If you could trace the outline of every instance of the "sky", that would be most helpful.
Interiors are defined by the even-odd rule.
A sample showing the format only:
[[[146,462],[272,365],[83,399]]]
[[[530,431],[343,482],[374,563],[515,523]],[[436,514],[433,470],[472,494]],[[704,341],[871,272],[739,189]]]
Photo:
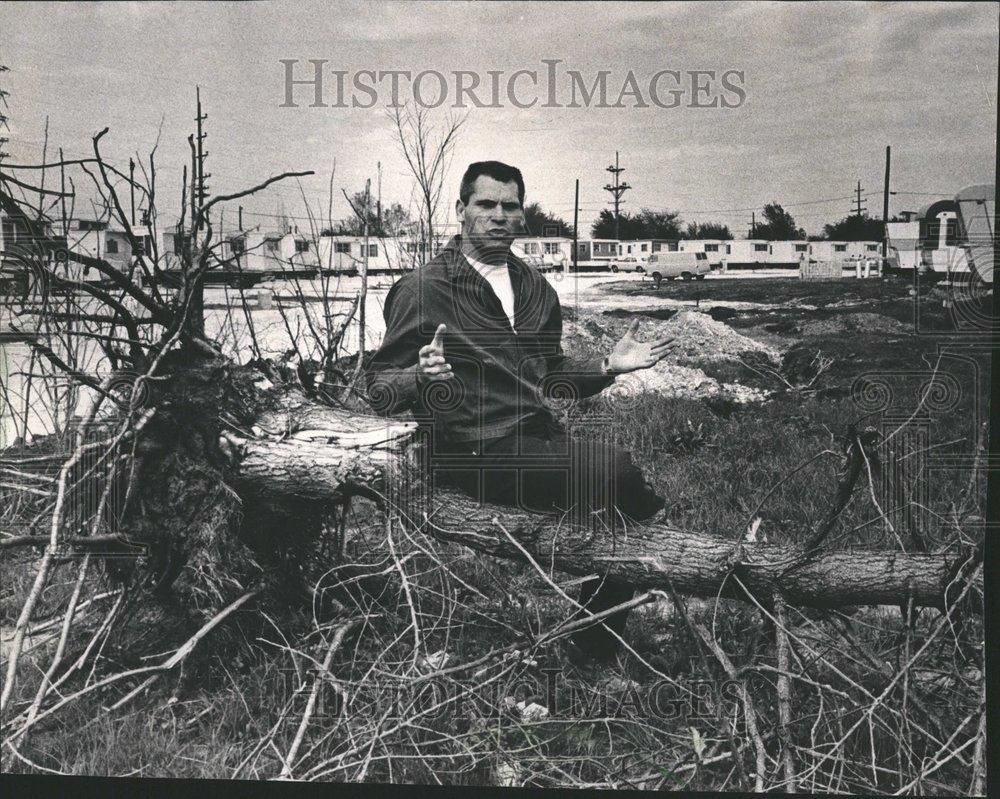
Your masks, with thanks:
[[[375,108],[308,108],[309,90],[296,93],[300,108],[284,108],[284,59],[328,59],[330,70],[476,71],[538,70],[544,74],[542,59],[561,59],[559,70],[578,70],[589,85],[599,70],[608,70],[612,98],[631,69],[642,87],[659,70],[742,70],[745,99],[735,108],[680,107],[558,108],[531,107],[469,108],[445,179],[445,205],[452,208],[462,170],[470,161],[496,159],[521,167],[528,198],[572,222],[574,181],[580,179],[580,229],[585,229],[611,197],[603,189],[617,149],[629,185],[624,207],[678,210],[685,221],[721,221],[745,236],[752,210],[776,200],[811,234],[848,214],[859,179],[872,215],[881,215],[885,146],[892,145],[892,212],[914,208],[971,184],[995,182],[998,10],[996,4],[570,3],[302,3],[1,4],[0,16],[0,84],[8,93],[11,163],[38,162],[48,118],[50,146],[76,157],[92,153],[91,136],[107,125],[102,151],[121,166],[135,153],[145,163],[155,143],[162,218],[174,217],[180,205],[182,168],[189,160],[187,137],[193,130],[195,86],[199,86],[207,118],[209,191],[234,192],[283,170],[316,170],[314,177],[282,184],[245,203],[247,224],[275,227],[277,214],[304,215],[302,197],[325,213],[329,187],[335,187],[333,217],[350,213],[340,191],[357,192],[382,164],[382,201],[413,206],[413,181],[395,139],[384,90]],[[449,112],[443,107],[430,113],[440,126]]]

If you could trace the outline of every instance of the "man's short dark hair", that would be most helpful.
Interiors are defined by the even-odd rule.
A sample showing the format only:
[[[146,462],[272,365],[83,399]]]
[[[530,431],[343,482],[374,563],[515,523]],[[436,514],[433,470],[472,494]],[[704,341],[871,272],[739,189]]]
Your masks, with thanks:
[[[502,183],[515,182],[518,188],[519,201],[523,204],[525,189],[523,178],[520,169],[498,161],[483,161],[470,164],[464,174],[461,181],[459,196],[463,204],[467,204],[472,195],[476,179],[483,175],[490,177]]]

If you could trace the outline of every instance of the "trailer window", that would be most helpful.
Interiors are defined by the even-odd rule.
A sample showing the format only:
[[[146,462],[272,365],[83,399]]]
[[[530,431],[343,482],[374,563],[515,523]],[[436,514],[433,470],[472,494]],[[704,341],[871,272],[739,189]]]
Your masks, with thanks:
[[[768,250],[768,246],[769,245],[765,244],[758,243],[754,245],[755,252],[765,252]]]
[[[839,252],[845,252],[847,248],[847,244],[835,244],[834,247],[834,251]]]
[[[705,244],[704,248],[706,252],[719,252],[719,244]]]
[[[350,253],[350,242],[335,242],[334,247],[335,253],[348,254]]]
[[[796,244],[795,247],[795,251],[798,252],[806,252],[808,248],[806,244]]]
[[[958,219],[948,219],[946,222],[946,246],[958,246]]]

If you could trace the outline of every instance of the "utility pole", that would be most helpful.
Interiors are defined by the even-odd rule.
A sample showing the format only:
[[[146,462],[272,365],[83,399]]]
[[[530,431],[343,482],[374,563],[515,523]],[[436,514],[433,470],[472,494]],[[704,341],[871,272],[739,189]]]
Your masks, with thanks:
[[[891,147],[886,145],[885,162],[884,186],[883,197],[883,227],[882,268],[880,275],[884,272],[888,254],[888,227],[890,184],[890,175]]]
[[[208,154],[203,148],[204,141],[207,136],[203,129],[203,122],[207,119],[207,115],[203,114],[200,99],[200,87],[196,87],[196,104],[197,112],[195,120],[197,127],[197,205],[200,210],[208,196],[208,188],[205,184],[206,178],[211,177],[210,173],[204,173],[204,161]]]
[[[359,321],[358,332],[359,337],[357,363],[354,378],[354,382],[358,379],[363,366],[365,351],[366,319],[366,308],[369,258],[369,218],[371,179],[366,179],[363,223],[364,241],[364,251],[361,266],[361,283],[358,304],[358,317]]]
[[[238,227],[240,231],[243,231],[243,207],[241,204],[238,208]]]
[[[197,152],[193,135],[189,135],[188,140],[189,146],[191,153],[191,188],[189,200],[190,204],[191,222],[191,226],[190,249],[193,261],[197,216]]]
[[[382,172],[380,160],[377,164],[378,181],[377,186],[377,225],[378,235],[381,239],[383,235],[382,210],[381,195]]]
[[[7,98],[10,94],[0,86],[0,167],[2,167],[4,159],[9,155],[4,151],[4,146],[9,143],[9,128],[8,117],[6,113],[9,109],[7,102]],[[0,63],[0,75],[9,71],[9,68]]]
[[[200,224],[198,217],[200,206],[199,202],[196,177],[199,173],[198,148],[195,143],[194,136],[189,134],[188,140],[191,153],[191,173],[192,177],[190,197],[191,229],[189,247],[188,274],[185,278],[185,283],[190,279],[191,273],[197,269],[197,236]],[[199,279],[194,287],[188,284],[192,291],[188,321],[191,330],[197,333],[204,333],[204,301],[203,280]]]
[[[573,271],[575,274],[578,270],[578,223],[579,201],[579,179],[577,178],[575,182],[574,220],[573,225],[573,248],[572,257]]]
[[[129,165],[130,185],[131,226],[135,226],[136,222],[135,213],[135,199],[134,180],[135,164],[134,159],[130,157]]]
[[[755,237],[756,233],[755,212],[752,212],[751,229],[751,239]]]
[[[628,184],[623,182],[619,183],[619,174],[624,171],[624,168],[619,166],[619,155],[617,150],[615,156],[615,165],[606,167],[606,171],[614,175],[614,183],[606,185],[604,189],[612,194],[614,206],[615,226],[615,238],[619,239],[619,215],[621,202],[621,198],[625,191],[632,187]]]
[[[855,215],[860,217],[867,209],[862,207],[862,189],[860,180],[858,179],[856,191],[856,200],[854,214]]]
[[[9,143],[9,128],[8,117],[6,113],[9,109],[7,102],[7,98],[10,94],[0,86],[0,167],[2,167],[4,159],[9,155],[4,151],[4,146]],[[9,68],[0,63],[0,75],[9,71]]]

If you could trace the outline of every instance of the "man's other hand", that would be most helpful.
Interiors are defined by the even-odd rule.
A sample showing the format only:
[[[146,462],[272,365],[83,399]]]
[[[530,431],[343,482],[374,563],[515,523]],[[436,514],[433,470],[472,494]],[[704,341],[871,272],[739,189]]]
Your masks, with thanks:
[[[610,354],[605,361],[605,368],[607,372],[614,374],[620,374],[651,367],[664,357],[675,337],[667,336],[647,342],[639,341],[636,336],[640,320],[634,320],[623,337],[618,341]]]
[[[447,329],[446,324],[439,324],[431,343],[422,347],[419,351],[420,378],[424,380],[435,381],[446,380],[453,377],[452,368],[445,358],[443,336]]]

